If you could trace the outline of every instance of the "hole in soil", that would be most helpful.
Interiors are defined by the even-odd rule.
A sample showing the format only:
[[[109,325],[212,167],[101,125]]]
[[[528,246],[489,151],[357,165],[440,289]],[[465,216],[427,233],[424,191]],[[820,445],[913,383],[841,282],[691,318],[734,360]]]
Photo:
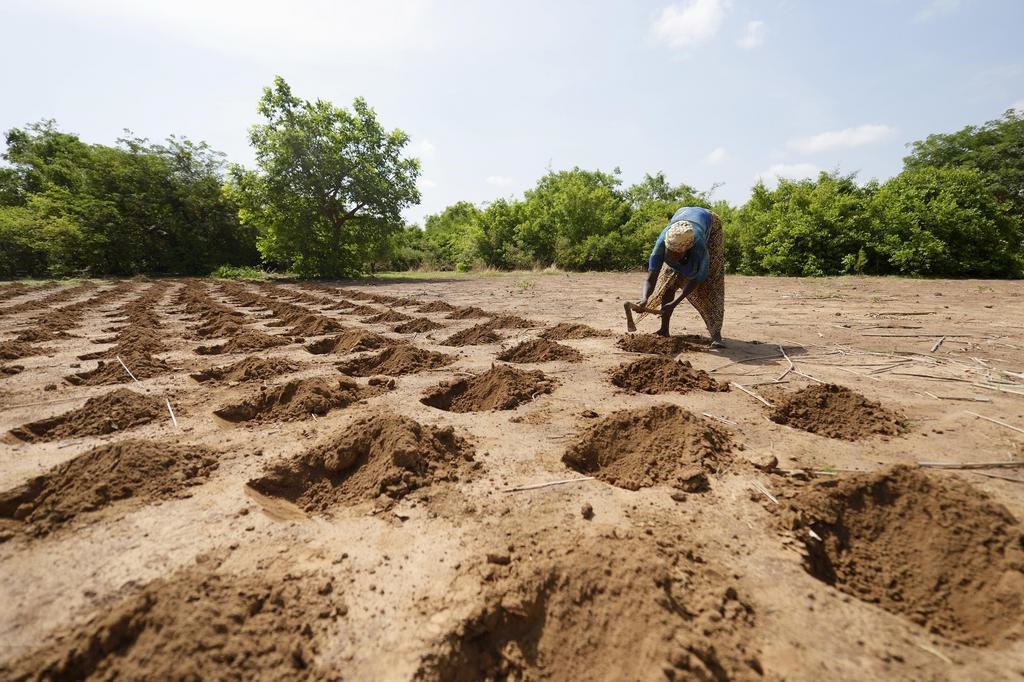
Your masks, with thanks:
[[[599,330],[589,326],[581,324],[565,323],[561,323],[549,328],[540,334],[541,338],[552,340],[565,340],[611,336],[610,332],[603,330]]]
[[[315,668],[321,644],[347,609],[332,577],[320,572],[302,572],[290,562],[261,562],[257,573],[240,574],[217,573],[213,557],[200,557],[198,563],[146,584],[132,595],[114,602],[84,624],[59,629],[54,642],[0,670],[10,679],[212,679],[321,679],[336,676],[336,672]]]
[[[248,485],[262,495],[283,498],[307,511],[325,511],[337,505],[373,500],[383,495],[393,500],[401,498],[414,490],[442,481],[456,481],[466,474],[473,459],[473,449],[449,427],[440,428],[421,424],[408,418],[388,413],[380,413],[356,420],[341,434],[289,461],[272,466],[263,477],[250,481]]]
[[[878,403],[844,387],[831,384],[814,384],[781,398],[769,415],[772,421],[827,437],[854,441],[874,435],[898,435],[901,431],[900,416],[888,410]]]
[[[456,681],[495,680],[655,680],[659,679],[736,680],[761,679],[763,672],[753,633],[756,622],[755,612],[724,577],[729,571],[709,568],[703,560],[682,549],[683,538],[600,537],[596,538],[562,537],[554,529],[543,538],[532,538],[529,561],[518,561],[515,553],[507,554],[508,563],[483,569],[475,564],[460,577],[470,584],[470,594],[482,593],[481,603],[451,629],[438,648],[424,657],[413,679]],[[486,569],[491,578],[480,584],[479,571]]]
[[[362,330],[352,330],[339,335],[319,340],[306,345],[304,349],[313,354],[340,354],[385,348],[395,346],[405,342],[390,339],[374,332]]]
[[[338,369],[344,373],[353,376],[366,376],[379,375],[396,376],[424,371],[449,365],[455,361],[456,357],[410,346],[403,345],[387,349],[377,354],[368,357],[358,358],[337,365]]]
[[[661,484],[668,484],[689,492],[699,492],[709,489],[708,474],[717,472],[731,461],[732,440],[729,433],[676,405],[664,404],[646,408],[619,411],[599,421],[582,434],[577,444],[569,448],[562,458],[563,462],[572,469],[626,489],[633,490]]]
[[[1024,605],[1024,541],[1021,527],[1004,507],[990,501],[988,496],[957,477],[929,474],[912,467],[896,467],[876,473],[848,476],[812,486],[800,492],[789,504],[795,511],[794,528],[811,528],[822,540],[805,537],[808,573],[848,594],[902,616],[938,634],[968,644],[985,645],[1011,633],[1020,635]]]
[[[298,371],[303,368],[301,364],[281,358],[269,358],[247,357],[230,365],[212,368],[191,374],[191,378],[199,382],[214,381],[230,381],[243,382],[272,379],[280,375]]]
[[[258,392],[239,403],[214,410],[214,415],[231,422],[254,421],[260,422],[277,421],[290,421],[308,419],[311,415],[322,416],[332,410],[346,407],[363,399],[386,392],[387,386],[364,387],[346,380],[330,380],[320,377],[294,379],[280,385],[261,388]]]
[[[130,439],[98,447],[61,464],[17,487],[0,493],[0,527],[43,537],[84,514],[97,511],[123,500],[139,505],[175,496],[179,491],[203,483],[217,466],[217,459],[211,451],[198,446],[174,446],[148,441]]]
[[[614,385],[637,393],[655,394],[674,391],[684,393],[694,389],[718,392],[729,391],[729,383],[719,383],[703,370],[694,369],[689,361],[676,361],[667,357],[646,357],[622,365],[612,372],[610,381]]]
[[[456,333],[450,336],[440,344],[442,345],[456,347],[474,345],[481,345],[499,342],[501,338],[487,323],[476,325]]]
[[[453,412],[468,412],[494,410],[510,410],[539,396],[553,391],[555,383],[538,370],[525,371],[504,365],[496,365],[484,373],[452,382],[443,382],[431,393],[421,400],[423,404],[440,409]]]
[[[503,351],[496,357],[500,360],[517,363],[532,363],[558,361],[579,362],[583,360],[582,354],[574,348],[541,338],[526,341]]]
[[[444,326],[427,318],[415,318],[391,328],[394,333],[421,333],[440,329]]]
[[[624,350],[630,352],[664,355],[676,355],[682,352],[690,352],[705,351],[709,349],[709,341],[696,335],[671,336],[665,337],[654,334],[627,334],[621,336],[615,345]]]
[[[196,354],[205,355],[226,354],[261,350],[290,344],[292,340],[279,336],[270,335],[256,330],[245,330],[230,339],[225,343],[211,346],[201,346],[195,349]]]
[[[10,434],[25,442],[41,442],[65,438],[101,435],[133,428],[149,423],[166,414],[166,407],[160,399],[140,394],[126,388],[122,388],[87,400],[82,407],[57,416],[29,423],[11,430]]]

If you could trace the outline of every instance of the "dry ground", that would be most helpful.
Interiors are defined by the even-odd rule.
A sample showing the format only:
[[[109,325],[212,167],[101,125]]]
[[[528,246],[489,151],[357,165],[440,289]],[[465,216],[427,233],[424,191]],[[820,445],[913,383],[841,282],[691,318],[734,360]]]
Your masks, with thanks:
[[[725,350],[712,351],[696,339],[679,340],[671,355],[689,367],[619,348],[623,300],[635,298],[642,276],[609,274],[515,275],[476,279],[387,281],[369,285],[253,284],[206,280],[139,280],[34,288],[0,285],[0,519],[0,677],[199,676],[280,679],[1021,679],[1024,675],[1023,471],[1010,467],[946,471],[894,465],[1015,462],[1024,454],[1024,302],[1017,282],[728,278]],[[597,335],[545,343],[534,341],[558,322],[590,325]],[[683,304],[675,317],[675,335],[705,333],[697,314]],[[445,345],[462,330],[479,345]],[[508,491],[587,475],[589,480]]]

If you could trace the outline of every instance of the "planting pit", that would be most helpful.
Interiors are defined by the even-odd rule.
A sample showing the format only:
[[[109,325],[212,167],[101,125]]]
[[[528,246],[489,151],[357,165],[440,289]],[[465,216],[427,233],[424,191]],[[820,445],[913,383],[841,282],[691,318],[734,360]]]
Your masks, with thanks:
[[[281,375],[298,371],[304,368],[302,364],[282,358],[272,358],[246,357],[230,365],[208,369],[190,374],[191,378],[199,382],[214,381],[245,382],[271,379]]]
[[[60,415],[32,422],[11,430],[10,434],[22,441],[33,443],[76,437],[95,436],[131,429],[151,422],[163,416],[168,416],[164,402],[158,398],[146,396],[126,388],[122,388],[87,400],[83,406]]]
[[[452,335],[443,341],[441,345],[456,347],[496,343],[502,339],[488,324],[484,323],[473,326]]]
[[[703,370],[694,369],[689,361],[677,361],[665,356],[658,357],[645,357],[622,365],[611,373],[610,380],[613,385],[636,393],[655,394],[667,392],[685,393],[694,389],[717,392],[729,391],[729,383],[719,383]]]
[[[583,355],[574,348],[541,338],[526,341],[503,351],[496,356],[499,360],[516,363],[534,363],[560,361],[575,363],[583,361]]]
[[[376,375],[397,376],[425,371],[449,365],[457,359],[453,356],[430,351],[407,345],[403,345],[386,349],[374,355],[354,359],[337,365],[338,369],[345,374],[362,377]]]
[[[201,346],[195,349],[196,354],[206,355],[228,354],[261,350],[288,345],[293,342],[289,339],[279,336],[271,335],[255,330],[245,330],[229,339],[226,343],[209,346]]]
[[[413,333],[421,333],[435,330],[443,328],[445,326],[427,318],[413,318],[408,321],[400,324],[392,328],[393,332],[402,334]]]
[[[308,419],[311,415],[322,416],[334,409],[343,408],[371,396],[380,394],[387,390],[386,386],[365,387],[346,380],[330,380],[320,377],[294,379],[280,385],[262,388],[256,393],[238,403],[214,410],[214,415],[231,422],[259,422],[292,421]]]
[[[386,348],[402,344],[405,341],[393,340],[371,331],[361,330],[351,330],[339,335],[322,339],[306,345],[305,349],[312,354],[341,354]]]
[[[582,434],[577,443],[569,448],[561,460],[576,471],[629,490],[665,484],[690,492],[700,492],[709,489],[708,474],[718,472],[732,461],[732,436],[708,420],[697,416],[676,405],[663,404],[651,407],[618,411],[599,421]]]
[[[456,320],[460,320],[480,318],[492,317],[492,314],[476,306],[467,306],[463,307],[454,307],[447,316],[448,319]]]
[[[709,349],[709,341],[695,335],[673,336],[666,337],[655,334],[626,334],[619,337],[616,345],[627,352],[663,355],[676,355],[683,352],[705,351]]]
[[[540,337],[550,340],[567,340],[611,336],[611,332],[596,329],[587,325],[570,323],[560,323],[547,329],[539,335]]]
[[[472,377],[451,382],[443,382],[436,389],[421,400],[423,404],[443,410],[454,412],[468,412],[515,409],[518,405],[531,401],[540,395],[551,393],[556,383],[538,370],[528,372],[504,365],[495,365],[490,370]]]
[[[134,377],[141,380],[172,372],[174,368],[170,364],[163,360],[144,353],[128,352],[121,356],[121,360],[100,360],[97,367],[92,370],[65,376],[64,380],[70,384],[78,386],[91,386],[119,384],[133,382],[132,378],[125,369],[126,365]]]
[[[875,435],[898,435],[901,431],[901,416],[847,388],[832,384],[815,384],[781,398],[769,415],[772,421],[806,431],[831,438],[855,441]]]

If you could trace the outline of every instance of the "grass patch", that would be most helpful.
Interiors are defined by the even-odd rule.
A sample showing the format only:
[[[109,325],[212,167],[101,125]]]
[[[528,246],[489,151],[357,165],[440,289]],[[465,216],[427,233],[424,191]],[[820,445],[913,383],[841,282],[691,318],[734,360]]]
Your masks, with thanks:
[[[215,278],[239,280],[263,280],[267,278],[267,273],[258,268],[251,266],[232,266],[222,265],[212,272],[210,276]]]

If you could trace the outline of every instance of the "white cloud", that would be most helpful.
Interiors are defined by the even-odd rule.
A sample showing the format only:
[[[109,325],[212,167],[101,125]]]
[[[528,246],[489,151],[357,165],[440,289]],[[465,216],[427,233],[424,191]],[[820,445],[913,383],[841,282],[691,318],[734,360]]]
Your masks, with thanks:
[[[811,163],[796,163],[792,164],[781,163],[774,164],[765,170],[755,175],[755,182],[759,181],[770,184],[776,181],[780,178],[797,179],[814,178],[821,172],[821,168]]]
[[[422,177],[418,181],[418,186],[422,189],[431,189],[437,186],[436,182],[430,179]]]
[[[737,42],[738,47],[749,50],[759,47],[764,43],[766,32],[766,25],[763,21],[755,20],[747,23],[745,27],[745,33]]]
[[[509,185],[513,182],[512,178],[504,176],[492,175],[485,178],[485,182],[488,184],[499,187],[504,187]]]
[[[422,158],[425,157],[432,156],[436,149],[435,145],[430,141],[426,139],[412,145],[411,150],[414,156]]]
[[[932,0],[915,14],[914,19],[914,23],[924,23],[950,14],[959,8],[962,0]]]
[[[687,1],[665,7],[652,23],[651,32],[655,39],[665,43],[674,48],[685,50],[706,43],[717,35],[731,6],[731,0],[685,0]]]
[[[708,164],[715,165],[721,164],[728,159],[728,151],[723,147],[719,146],[714,149],[707,155],[705,159]]]
[[[893,133],[894,129],[886,125],[867,124],[836,131],[829,131],[805,137],[794,139],[788,142],[789,147],[803,153],[813,153],[864,146],[882,140]]]

